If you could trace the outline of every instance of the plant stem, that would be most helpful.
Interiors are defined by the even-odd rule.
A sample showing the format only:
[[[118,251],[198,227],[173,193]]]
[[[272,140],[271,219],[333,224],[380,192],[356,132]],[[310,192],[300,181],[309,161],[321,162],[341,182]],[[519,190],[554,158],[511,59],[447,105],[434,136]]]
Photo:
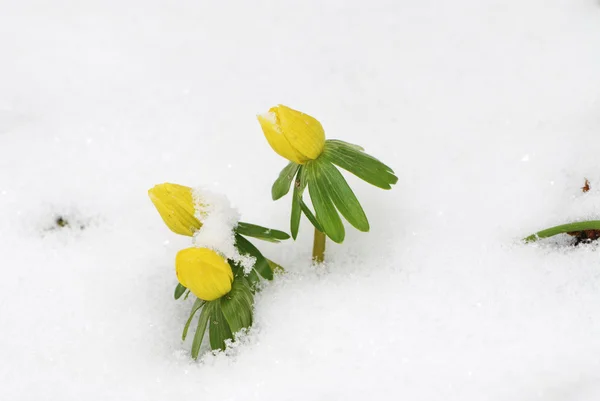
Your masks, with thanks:
[[[324,233],[315,228],[314,236],[313,249],[313,260],[317,263],[322,263],[324,260],[324,256],[326,244],[326,237]]]

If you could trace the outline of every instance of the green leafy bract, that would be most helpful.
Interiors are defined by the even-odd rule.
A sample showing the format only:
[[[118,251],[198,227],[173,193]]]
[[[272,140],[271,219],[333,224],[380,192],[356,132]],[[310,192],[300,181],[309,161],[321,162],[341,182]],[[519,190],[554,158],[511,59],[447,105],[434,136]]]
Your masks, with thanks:
[[[198,298],[197,298],[192,307],[192,309],[189,317],[184,327],[184,329],[182,335],[182,339],[184,342],[187,336],[188,330],[193,318],[196,313],[205,303],[205,301]]]
[[[333,164],[325,161],[319,163],[319,167],[322,174],[323,179],[327,186],[327,192],[337,209],[346,219],[349,223],[359,230],[364,232],[369,231],[369,225],[368,220],[359,202],[354,193],[342,175]]]
[[[297,171],[300,167],[300,165],[293,162],[291,162],[280,172],[279,176],[274,183],[272,187],[272,199],[277,200],[284,196],[289,192],[292,181]]]
[[[324,233],[323,229],[315,216],[310,209],[301,198],[300,203],[301,209],[302,211],[314,227],[318,230]]]
[[[303,185],[303,177],[305,176],[305,172],[304,168],[300,165],[296,176],[292,198],[292,203],[290,225],[290,229],[292,236],[294,240],[296,239],[298,234],[301,216],[301,205],[303,192],[306,184]]]
[[[391,168],[373,157],[363,152],[359,146],[336,140],[327,140],[325,146],[324,151],[321,157],[346,170],[367,182],[382,189],[390,189],[392,185],[396,184],[398,180]]]
[[[249,328],[252,324],[252,311],[254,300],[252,292],[244,276],[240,276],[235,278],[230,292],[221,299],[221,306],[223,314],[233,333],[237,332],[244,328]]]
[[[328,193],[327,181],[324,178],[321,166],[321,161],[318,159],[311,162],[307,163],[308,183],[309,193],[316,212],[316,218],[320,223],[326,235],[335,242],[339,243],[343,242],[345,235],[345,231],[340,217]]]
[[[225,342],[229,339],[233,339],[233,335],[230,327],[222,311],[221,302],[222,298],[221,298],[212,302],[213,307],[211,309],[209,329],[209,338],[212,351],[213,350],[224,350],[226,347]]]
[[[214,302],[208,302],[204,307],[201,312],[198,322],[197,328],[193,339],[192,346],[192,358],[197,359],[204,336],[209,319],[211,314],[214,307]]]
[[[247,254],[257,259],[253,269],[262,277],[268,280],[273,280],[273,272],[269,264],[266,259],[262,254],[252,243],[242,236],[238,234],[235,234],[236,247],[237,247],[241,254]]]
[[[187,289],[186,287],[179,283],[178,283],[175,289],[174,293],[174,297],[176,300],[180,298],[185,292]]]
[[[289,234],[279,230],[271,229],[264,227],[248,223],[243,222],[239,222],[236,228],[236,232],[241,235],[243,235],[267,241],[272,242],[278,243],[282,240],[286,240],[290,238]]]

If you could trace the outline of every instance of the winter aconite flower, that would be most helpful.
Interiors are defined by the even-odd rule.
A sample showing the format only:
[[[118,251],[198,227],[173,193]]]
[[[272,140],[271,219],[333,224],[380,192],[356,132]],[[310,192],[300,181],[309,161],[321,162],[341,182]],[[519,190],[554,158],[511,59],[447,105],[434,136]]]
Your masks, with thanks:
[[[271,189],[272,200],[280,199],[293,189],[290,225],[290,229],[293,239],[297,238],[302,214],[304,214],[315,228],[313,259],[319,263],[324,260],[326,236],[336,243],[342,243],[346,235],[342,217],[359,231],[368,232],[370,227],[366,214],[356,196],[339,169],[340,168],[373,185],[383,189],[389,189],[397,183],[398,179],[391,168],[365,152],[363,147],[340,140],[332,139],[325,140],[323,128],[315,118],[285,106],[280,105],[270,109],[268,113],[257,116],[268,142],[275,151],[291,161],[279,174]],[[303,201],[303,194],[307,188],[314,211]]]
[[[176,184],[167,183],[157,185],[148,191],[149,196],[166,225],[175,233],[188,236],[193,236],[194,232],[200,229],[202,225],[200,221],[195,217],[195,210],[192,189],[188,187]]]
[[[265,136],[274,151],[283,157],[298,164],[304,164],[319,157],[323,151],[325,143],[325,134],[322,126],[320,122],[314,118],[304,113],[295,110],[283,105],[279,105],[271,108],[267,113],[257,116]]]
[[[233,273],[231,267],[224,258],[214,251],[207,248],[189,248],[179,251],[176,257],[176,271],[179,282],[186,287],[195,295],[202,300],[209,301],[215,300],[230,292],[233,280]]]

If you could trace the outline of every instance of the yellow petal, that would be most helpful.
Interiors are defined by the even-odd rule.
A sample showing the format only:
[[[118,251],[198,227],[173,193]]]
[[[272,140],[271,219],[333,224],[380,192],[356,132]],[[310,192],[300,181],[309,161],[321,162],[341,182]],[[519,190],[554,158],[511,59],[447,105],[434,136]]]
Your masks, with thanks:
[[[166,183],[157,185],[148,191],[149,196],[166,225],[175,233],[188,236],[193,236],[194,232],[200,229],[202,225],[198,219],[194,216],[195,210],[192,193],[192,189],[188,187],[170,183]]]
[[[273,150],[281,156],[293,162],[300,164],[304,164],[308,159],[304,158],[301,154],[297,153],[283,134],[281,130],[275,113],[268,111],[270,112],[257,116],[257,117],[266,138]]]
[[[176,272],[179,282],[190,290],[197,297],[206,301],[211,301],[217,299],[230,292],[233,279],[233,273],[231,267],[224,258],[212,250],[205,248],[189,248],[179,251],[176,257]]]
[[[320,122],[311,116],[283,105],[279,105],[270,109],[270,112],[276,114],[280,129],[287,140],[295,151],[308,161],[315,159],[320,156],[323,151],[325,143],[325,135],[324,130]]]

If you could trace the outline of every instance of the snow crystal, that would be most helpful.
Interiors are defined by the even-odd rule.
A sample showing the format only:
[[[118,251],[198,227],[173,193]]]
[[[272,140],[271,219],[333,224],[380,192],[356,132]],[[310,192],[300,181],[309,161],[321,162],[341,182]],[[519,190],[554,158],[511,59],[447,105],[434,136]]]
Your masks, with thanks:
[[[195,217],[202,223],[202,227],[194,235],[194,246],[208,248],[218,252],[227,258],[233,260],[243,267],[245,273],[248,274],[252,269],[256,261],[256,258],[246,254],[241,254],[235,246],[235,235],[234,231],[240,218],[239,212],[231,206],[230,202],[226,196],[199,187],[193,189],[193,197],[195,204]]]

